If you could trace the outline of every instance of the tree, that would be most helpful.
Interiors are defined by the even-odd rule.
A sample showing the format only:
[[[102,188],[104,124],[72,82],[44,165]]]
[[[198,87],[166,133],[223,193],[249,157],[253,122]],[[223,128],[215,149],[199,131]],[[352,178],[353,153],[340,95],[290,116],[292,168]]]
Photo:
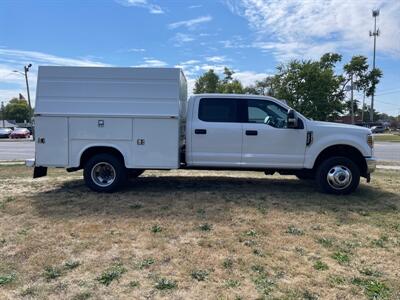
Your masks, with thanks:
[[[18,123],[21,123],[25,121],[30,121],[31,112],[29,108],[29,106],[26,100],[24,99],[12,98],[4,108],[4,115],[5,119],[10,120],[14,120]]]
[[[219,93],[232,94],[242,94],[244,93],[244,89],[240,81],[236,79],[233,79],[233,77],[234,71],[229,69],[230,68],[225,67],[224,70],[224,74],[225,76],[223,80],[219,81],[218,86],[218,91]]]
[[[214,72],[215,71],[211,69],[205,73],[197,79],[195,85],[194,90],[194,94],[207,93],[216,93],[218,92],[219,80],[220,82],[219,76]]]
[[[341,88],[343,78],[335,74],[334,70],[335,64],[341,60],[341,56],[334,53],[329,53],[322,56],[319,61],[313,61],[309,60],[305,61],[293,60],[286,64],[282,64],[277,67],[278,73],[273,76],[271,85],[273,89],[274,96],[280,99],[285,99],[289,105],[303,114],[308,117],[319,120],[324,120],[333,119],[343,112],[344,106],[343,102],[344,94]]]
[[[245,88],[244,92],[248,94],[262,95],[267,96],[272,96],[274,95],[273,82],[273,78],[271,75],[270,77],[266,77],[265,79],[258,81],[256,81],[255,85],[251,85],[251,86]]]
[[[231,93],[240,94],[244,93],[244,89],[240,81],[231,77],[234,73],[233,71],[226,67],[225,66],[224,71],[225,78],[221,80],[217,74],[211,69],[205,73],[196,80],[194,91],[195,94],[204,93]]]

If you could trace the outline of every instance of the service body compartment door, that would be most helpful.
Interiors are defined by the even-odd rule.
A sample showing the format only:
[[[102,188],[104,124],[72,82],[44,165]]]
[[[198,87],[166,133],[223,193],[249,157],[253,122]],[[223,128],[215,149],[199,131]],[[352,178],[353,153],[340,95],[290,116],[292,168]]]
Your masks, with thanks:
[[[35,162],[37,166],[47,166],[64,167],[68,165],[68,119],[65,117],[57,117],[39,116],[35,118]]]
[[[135,117],[134,122],[133,147],[134,145],[133,157],[135,168],[152,169],[174,169],[179,168],[179,119],[168,119],[156,118],[152,119],[136,118]]]

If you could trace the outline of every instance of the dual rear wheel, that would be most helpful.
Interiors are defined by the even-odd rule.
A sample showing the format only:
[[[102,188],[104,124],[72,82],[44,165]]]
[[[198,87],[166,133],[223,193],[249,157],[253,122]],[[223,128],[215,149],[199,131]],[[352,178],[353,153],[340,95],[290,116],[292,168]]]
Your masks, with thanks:
[[[128,177],[134,178],[139,176],[145,171],[140,169],[126,169],[123,161],[112,154],[102,153],[103,154],[98,154],[90,158],[86,163],[84,167],[84,176],[85,184],[91,189],[97,192],[112,192],[124,185],[127,181]]]

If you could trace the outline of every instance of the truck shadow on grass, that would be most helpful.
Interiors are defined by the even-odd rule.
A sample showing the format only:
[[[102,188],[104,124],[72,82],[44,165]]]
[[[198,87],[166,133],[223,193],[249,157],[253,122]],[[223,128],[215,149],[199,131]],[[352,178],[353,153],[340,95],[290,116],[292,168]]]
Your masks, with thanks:
[[[317,192],[313,181],[302,181],[292,178],[239,178],[211,176],[204,177],[188,176],[147,176],[138,178],[130,182],[128,186],[116,193],[110,194],[101,194],[90,191],[84,184],[83,180],[72,180],[56,183],[55,187],[46,191],[34,194],[31,198],[38,212],[43,216],[72,218],[78,216],[102,214],[124,217],[155,218],[165,216],[185,218],[191,218],[203,209],[213,209],[212,216],[217,219],[229,213],[231,207],[262,210],[279,209],[285,211],[292,211],[339,212],[344,215],[354,212],[362,214],[368,214],[372,212],[392,213],[400,208],[400,198],[397,194],[369,185],[361,184],[359,189],[351,195],[343,196],[328,195]]]

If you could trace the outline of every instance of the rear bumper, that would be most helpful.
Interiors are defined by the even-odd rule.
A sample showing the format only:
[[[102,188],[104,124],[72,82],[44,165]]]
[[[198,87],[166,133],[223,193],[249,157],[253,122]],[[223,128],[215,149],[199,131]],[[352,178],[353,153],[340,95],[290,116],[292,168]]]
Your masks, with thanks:
[[[369,174],[375,171],[377,163],[377,161],[375,157],[366,157],[365,160],[366,160],[367,168],[367,174]]]

